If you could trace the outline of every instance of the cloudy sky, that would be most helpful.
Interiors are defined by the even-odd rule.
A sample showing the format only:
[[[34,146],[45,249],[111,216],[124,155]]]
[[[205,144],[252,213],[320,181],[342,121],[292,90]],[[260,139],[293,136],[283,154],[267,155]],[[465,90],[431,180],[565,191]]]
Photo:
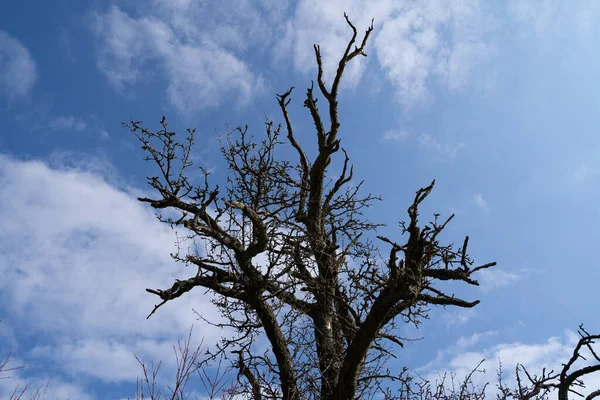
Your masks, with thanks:
[[[213,170],[217,181],[225,176],[216,138],[226,127],[247,124],[258,137],[265,115],[281,122],[274,96],[296,85],[291,111],[301,142],[315,142],[301,94],[315,76],[312,43],[321,43],[326,73],[330,77],[348,36],[344,10],[362,32],[374,17],[375,29],[365,57],[347,69],[340,96],[341,140],[355,165],[356,179],[365,179],[365,190],[385,198],[368,216],[388,226],[381,231],[394,238],[415,190],[436,178],[437,184],[421,214],[457,214],[444,239],[460,243],[468,233],[471,253],[481,262],[498,261],[497,269],[480,274],[480,288],[457,288],[457,293],[483,302],[473,310],[432,310],[432,318],[408,334],[425,339],[409,345],[398,354],[398,364],[416,368],[427,377],[446,369],[462,373],[485,357],[491,380],[499,357],[508,372],[519,360],[536,372],[543,366],[558,368],[577,340],[573,333],[581,322],[591,331],[600,332],[597,308],[600,267],[596,257],[600,168],[598,125],[600,115],[599,3],[592,0],[438,1],[396,0],[368,1],[225,1],[163,0],[69,1],[37,2],[26,0],[0,5],[0,286],[0,353],[12,352],[15,365],[28,365],[0,382],[0,397],[6,397],[16,382],[37,384],[51,378],[50,395],[60,398],[72,393],[75,399],[118,399],[133,395],[139,370],[133,355],[163,361],[166,375],[173,372],[172,346],[195,322],[193,342],[214,343],[222,333],[195,320],[192,308],[211,316],[209,300],[200,290],[163,307],[151,320],[144,319],[155,302],[145,287],[165,287],[189,273],[170,259],[176,234],[155,220],[153,211],[136,201],[136,196],[148,192],[144,177],[152,173],[134,137],[119,124],[133,118],[155,128],[164,114],[177,131],[196,126],[199,138],[193,160]]]

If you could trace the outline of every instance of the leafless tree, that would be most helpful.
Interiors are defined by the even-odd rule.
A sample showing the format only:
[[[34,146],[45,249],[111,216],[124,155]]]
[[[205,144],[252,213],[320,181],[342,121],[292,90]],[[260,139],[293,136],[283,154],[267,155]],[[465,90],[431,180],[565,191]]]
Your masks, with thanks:
[[[135,356],[142,370],[142,376],[137,380],[136,395],[135,400],[185,400],[190,399],[191,394],[188,388],[188,382],[193,376],[197,376],[210,400],[218,399],[225,400],[231,399],[241,392],[238,385],[230,379],[221,364],[222,359],[219,360],[215,373],[211,374],[208,370],[206,360],[200,359],[204,348],[202,343],[195,348],[191,347],[192,328],[190,330],[187,339],[183,341],[178,341],[177,345],[173,347],[176,364],[174,383],[166,386],[167,392],[163,394],[163,388],[158,379],[161,363],[154,364],[153,360],[148,366],[148,363]]]
[[[586,388],[583,378],[593,373],[600,371],[600,358],[597,351],[593,346],[596,340],[600,339],[600,335],[593,335],[588,333],[581,324],[578,331],[580,338],[570,358],[562,367],[561,371],[556,373],[552,370],[548,372],[544,368],[540,375],[532,375],[522,364],[516,365],[516,388],[510,389],[503,384],[500,369],[498,388],[502,394],[500,398],[504,400],[510,399],[523,400],[539,400],[548,399],[550,393],[556,392],[559,400],[568,400],[570,392],[582,398],[585,396],[579,391]],[[589,400],[600,397],[600,387],[587,395],[584,399]],[[573,365],[579,360],[583,360],[587,364],[578,368]],[[587,349],[589,361],[581,352]]]
[[[46,383],[36,387],[27,382],[25,385],[16,384],[8,399],[9,400],[46,400],[48,393],[48,387],[50,383],[50,379]],[[0,380],[11,379],[10,371],[11,372],[25,368],[24,364],[15,367],[11,365],[11,353],[8,353],[0,363]],[[0,323],[2,323],[3,319],[0,319]],[[72,397],[67,397],[68,400]]]
[[[560,372],[548,371],[544,367],[539,375],[531,374],[521,363],[515,367],[514,384],[506,384],[501,362],[497,371],[497,378],[495,398],[499,400],[549,400],[555,393],[558,400],[567,400],[571,398],[582,398],[589,400],[600,397],[600,388],[590,391],[585,395],[580,392],[587,387],[582,379],[600,370],[600,358],[597,351],[593,346],[600,336],[590,334],[580,325],[578,331],[580,338],[568,361],[562,365]],[[460,381],[455,374],[445,374],[437,381],[433,383],[421,377],[414,378],[405,368],[400,387],[399,396],[395,396],[391,390],[383,391],[385,398],[399,398],[405,400],[486,400],[486,390],[489,386],[489,382],[480,387],[473,383],[473,375],[486,372],[480,368],[485,360],[482,360],[475,368]],[[584,365],[575,366],[576,361],[582,361]],[[582,350],[587,350],[585,356]]]
[[[477,271],[494,266],[494,262],[476,266],[467,253],[468,236],[460,248],[440,243],[439,236],[454,215],[440,222],[438,213],[429,223],[420,224],[419,207],[432,191],[435,181],[418,190],[408,209],[408,220],[400,224],[405,241],[375,235],[381,224],[369,221],[364,215],[364,210],[380,199],[361,190],[362,182],[353,182],[353,169],[346,151],[341,147],[338,96],[345,68],[358,56],[364,56],[373,25],[368,28],[360,41],[354,24],[344,15],[352,35],[340,59],[331,86],[325,82],[320,47],[315,45],[318,94],[313,84],[307,89],[304,103],[314,124],[317,149],[312,156],[296,137],[288,109],[294,87],[276,97],[284,121],[279,126],[267,118],[264,138],[258,142],[249,134],[247,126],[229,130],[221,145],[221,152],[230,170],[222,189],[210,181],[210,174],[201,167],[203,179],[195,184],[189,176],[195,130],[188,129],[186,140],[179,142],[163,117],[159,130],[151,131],[135,120],[125,124],[141,142],[148,159],[156,163],[160,173],[147,179],[157,193],[155,198],[138,198],[158,210],[173,209],[179,217],[167,217],[159,211],[159,220],[186,231],[197,246],[195,250],[172,254],[175,260],[198,268],[193,276],[177,280],[166,289],[146,289],[160,299],[149,317],[162,305],[196,288],[212,293],[215,305],[226,322],[218,325],[234,328],[235,334],[222,340],[210,357],[235,352],[240,375],[246,379],[248,394],[255,398],[312,399],[336,399],[373,398],[387,383],[402,382],[402,372],[389,371],[385,364],[405,342],[396,329],[402,323],[417,324],[428,315],[430,306],[475,307],[480,301],[468,301],[440,288],[440,281],[456,281],[471,285],[479,285],[473,276]],[[296,155],[295,160],[287,160],[277,155],[284,136]],[[341,174],[332,176],[330,166],[335,159]],[[325,112],[318,107],[318,97],[323,100]],[[265,337],[270,346],[258,346]]]
[[[514,380],[509,386],[506,382],[501,362],[497,371],[497,380],[495,392],[489,382],[479,386],[474,383],[473,376],[487,372],[482,367],[485,360],[481,360],[466,376],[460,377],[454,373],[444,373],[433,382],[411,372],[406,368],[402,368],[394,388],[379,386],[379,398],[387,400],[395,399],[404,400],[484,400],[489,397],[498,400],[550,400],[552,394],[556,394],[559,400],[567,400],[570,393],[587,400],[600,397],[600,390],[587,391],[587,395],[580,393],[587,388],[582,378],[600,370],[600,359],[597,355],[597,351],[593,346],[600,335],[591,335],[580,325],[579,330],[580,338],[571,356],[559,373],[549,372],[544,368],[540,375],[533,375],[521,364],[516,365]],[[209,373],[207,359],[200,359],[202,345],[190,352],[190,335],[187,340],[180,342],[174,347],[177,366],[174,383],[169,389],[171,395],[163,395],[158,387],[157,377],[160,363],[155,368],[153,363],[150,375],[144,362],[138,360],[142,366],[143,376],[138,383],[137,400],[176,400],[189,398],[191,394],[184,389],[192,374],[196,372],[209,399],[229,400],[236,398],[262,398],[259,384],[254,384],[256,378],[248,374],[243,360],[232,365],[230,369],[237,370],[237,379],[232,377],[228,368],[223,368],[221,357],[214,372]],[[247,379],[251,390],[245,394],[240,379],[244,375]],[[582,360],[584,365],[575,366],[578,360]],[[240,351],[233,352],[240,355]]]

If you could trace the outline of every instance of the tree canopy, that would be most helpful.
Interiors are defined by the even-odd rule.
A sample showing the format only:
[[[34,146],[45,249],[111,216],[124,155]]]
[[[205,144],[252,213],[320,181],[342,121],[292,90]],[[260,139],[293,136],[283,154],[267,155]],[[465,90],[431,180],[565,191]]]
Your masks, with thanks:
[[[415,384],[405,369],[392,372],[385,362],[398,355],[406,340],[399,335],[400,324],[419,324],[433,306],[474,308],[480,300],[466,299],[447,290],[442,282],[455,281],[478,286],[477,272],[495,266],[495,261],[476,265],[468,253],[469,236],[458,247],[440,242],[439,235],[454,217],[434,214],[428,223],[420,220],[419,207],[434,189],[435,181],[417,190],[408,207],[406,221],[399,222],[404,236],[393,238],[377,235],[382,222],[369,221],[363,211],[382,199],[362,190],[362,182],[355,182],[350,157],[342,144],[343,136],[353,134],[339,120],[338,99],[345,69],[357,57],[365,57],[373,24],[361,36],[345,14],[350,38],[342,53],[332,82],[325,82],[320,45],[314,46],[318,78],[307,88],[303,103],[314,125],[315,155],[305,151],[306,145],[296,134],[289,112],[294,87],[276,96],[283,123],[265,119],[265,135],[258,141],[246,126],[229,130],[221,143],[221,153],[229,168],[225,182],[214,183],[209,172],[200,166],[203,179],[198,183],[189,177],[195,130],[188,129],[186,138],[180,142],[163,117],[156,132],[133,120],[124,124],[138,137],[147,156],[158,167],[159,173],[147,179],[157,196],[138,198],[156,209],[176,211],[178,217],[159,215],[160,220],[185,231],[196,246],[195,251],[182,251],[172,255],[175,260],[198,268],[193,275],[179,279],[165,289],[146,289],[160,300],[148,317],[163,305],[193,290],[204,290],[214,296],[212,301],[225,322],[211,322],[233,328],[234,335],[226,337],[208,354],[211,360],[225,354],[236,354],[234,365],[247,382],[246,391],[254,400],[263,398],[343,400],[358,398],[482,398],[484,392],[468,386],[468,380],[450,395],[438,387]],[[505,398],[539,398],[554,386],[560,390],[559,399],[566,399],[566,391],[581,375],[543,373],[538,379],[526,372],[530,385],[519,382],[516,391],[500,385]],[[296,157],[292,160],[281,158],[278,148],[291,145]],[[576,352],[597,338],[581,329],[582,338]],[[256,344],[264,337],[270,343],[267,351]],[[560,377],[560,384],[549,383]]]

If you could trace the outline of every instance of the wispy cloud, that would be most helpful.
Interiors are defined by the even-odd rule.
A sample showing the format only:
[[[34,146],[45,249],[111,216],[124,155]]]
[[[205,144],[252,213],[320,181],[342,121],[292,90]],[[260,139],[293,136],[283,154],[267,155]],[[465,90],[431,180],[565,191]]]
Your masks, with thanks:
[[[515,366],[519,363],[525,366],[531,374],[540,374],[542,369],[560,371],[561,365],[569,359],[578,339],[577,335],[570,330],[566,330],[563,338],[551,337],[546,342],[525,344],[518,342],[497,344],[480,350],[475,350],[470,347],[479,341],[478,338],[461,338],[456,345],[447,350],[443,350],[438,353],[435,359],[419,369],[420,375],[434,383],[440,377],[439,372],[447,372],[456,374],[457,381],[460,382],[483,360],[479,373],[473,375],[473,383],[482,389],[485,383],[492,382],[487,386],[486,394],[493,398],[497,390],[494,384],[497,380],[498,361],[502,362],[504,383],[510,387],[515,385]],[[586,395],[598,387],[600,381],[598,377],[591,375],[586,381],[587,389],[581,391]],[[460,346],[461,342],[469,346]]]
[[[166,76],[168,82],[166,91],[169,102],[182,113],[189,113],[200,109],[219,105],[226,96],[236,95],[239,103],[247,102],[254,94],[262,92],[263,82],[261,77],[253,74],[245,63],[231,51],[208,38],[199,39],[192,35],[186,36],[168,21],[163,21],[153,16],[131,17],[117,6],[112,6],[108,12],[95,15],[95,33],[99,48],[97,66],[117,90],[124,92],[143,79],[149,79],[156,73]],[[159,67],[155,69],[147,69],[149,64]]]
[[[459,90],[466,86],[475,68],[489,60],[494,54],[493,45],[490,41],[488,31],[493,26],[491,14],[486,13],[478,0],[470,0],[459,2],[414,2],[408,7],[398,10],[383,23],[381,30],[374,43],[379,61],[386,73],[387,78],[393,85],[399,100],[406,107],[410,108],[430,102],[432,97],[429,87],[435,77],[450,90]]]
[[[6,299],[2,306],[5,322],[14,327],[17,339],[25,329],[29,335],[40,335],[27,360],[44,358],[46,353],[58,367],[58,372],[72,375],[81,374],[109,381],[134,379],[133,372],[118,378],[117,374],[132,366],[134,352],[141,356],[149,354],[159,359],[168,354],[164,350],[189,329],[193,307],[203,311],[207,317],[218,320],[206,296],[192,293],[175,306],[165,305],[158,316],[145,320],[156,300],[145,292],[146,287],[163,288],[171,285],[175,278],[185,277],[190,271],[177,267],[168,255],[175,250],[175,235],[170,229],[157,221],[151,211],[136,200],[139,191],[115,187],[102,175],[107,168],[92,168],[80,163],[75,166],[51,167],[42,161],[23,161],[0,155],[0,196],[3,200],[0,216],[4,222],[0,234],[0,252],[5,255],[0,261],[0,288]],[[221,333],[208,325],[195,330],[195,335],[204,336],[209,344],[217,340]],[[19,354],[27,354],[25,343],[20,342]],[[90,370],[87,358],[94,358],[94,368]]]
[[[495,289],[508,286],[512,283],[519,281],[523,279],[523,271],[519,274],[513,272],[509,272],[499,269],[494,268],[490,269],[486,269],[479,271],[476,279],[480,282],[480,289],[484,292],[488,292]]]
[[[463,336],[457,341],[456,345],[459,349],[464,350],[473,346],[479,343],[482,339],[497,335],[499,333],[496,331],[485,331],[487,332],[477,333],[477,332],[470,336]]]
[[[49,123],[49,127],[52,129],[61,130],[73,130],[78,132],[82,132],[88,128],[87,122],[79,118],[72,116],[58,116]]]
[[[600,16],[600,4],[593,1],[574,1],[566,3],[558,0],[509,0],[509,14],[517,24],[517,33],[523,36],[534,36],[538,45],[552,42],[553,48],[557,38],[567,39],[571,43],[594,45],[597,41],[598,33],[596,21]]]
[[[423,134],[418,137],[419,144],[424,148],[430,149],[436,152],[444,159],[454,159],[458,151],[466,145],[463,143],[453,145],[443,144],[436,138],[429,134]]]
[[[285,60],[286,55],[290,55],[295,69],[303,73],[313,73],[316,69],[315,56],[313,44],[319,44],[321,51],[324,70],[324,80],[331,85],[342,52],[351,36],[351,32],[343,16],[345,11],[362,36],[366,28],[371,24],[371,18],[376,19],[379,28],[391,11],[391,4],[388,0],[369,4],[362,1],[345,1],[337,0],[324,3],[316,0],[301,0],[297,4],[291,18],[287,21],[285,35],[281,36],[276,46],[275,61]],[[345,72],[344,87],[355,87],[360,80],[370,59],[365,59],[361,57],[349,64]]]
[[[388,130],[389,131],[385,131],[382,137],[382,141],[392,141],[399,142],[405,140],[409,135],[410,134],[406,131],[402,131]]]
[[[63,363],[64,368],[63,372],[70,376],[81,376],[97,378],[106,383],[134,382],[140,374],[140,366],[134,356],[160,361],[164,368],[176,367],[173,352],[173,343],[169,341],[150,339],[135,340],[86,338],[72,341],[64,341],[60,343],[35,347],[29,352],[29,356],[38,360],[49,360]]]
[[[74,63],[76,60],[72,48],[72,42],[71,37],[69,32],[66,28],[62,27],[60,29],[57,43],[59,48],[62,50],[66,58],[70,63]]]
[[[442,313],[442,317],[446,323],[446,327],[450,327],[463,325],[473,319],[476,315],[476,310],[472,308],[470,309],[464,309],[452,310],[449,312]]]
[[[472,204],[481,209],[487,209],[488,205],[487,201],[484,199],[481,193],[477,193],[472,197],[471,202]]]
[[[346,73],[345,85],[352,87],[359,81],[369,62],[377,61],[384,69],[388,82],[392,84],[398,99],[404,106],[409,108],[429,102],[432,98],[429,85],[436,81],[453,91],[464,88],[477,67],[495,55],[494,47],[489,38],[489,30],[493,29],[492,17],[477,0],[459,2],[421,1],[399,3],[387,0],[374,3],[359,1],[330,1],[325,5],[314,0],[298,1],[295,11],[276,47],[279,59],[283,59],[282,54],[292,53],[296,70],[306,72],[315,70],[313,43],[320,44],[323,57],[326,80],[330,83],[342,50],[349,37],[348,27],[341,15],[346,12],[361,34],[374,18],[377,29],[373,34],[372,51],[375,57],[353,63]]]
[[[96,124],[93,119],[89,122],[85,119],[70,115],[66,116],[62,115],[54,118],[48,123],[47,127],[54,131],[63,132],[70,131],[80,133],[84,132],[105,139],[109,137],[108,132]]]
[[[95,396],[88,392],[80,385],[67,382],[54,376],[26,377],[27,368],[20,370],[12,371],[10,379],[0,379],[0,397],[7,399],[12,398],[16,385],[20,388],[19,392],[29,384],[29,388],[25,393],[25,398],[38,398],[36,397],[29,397],[39,388],[41,389],[40,393],[46,395],[41,398],[52,399],[64,399],[97,400]]]
[[[448,361],[450,359],[454,357],[458,354],[463,353],[468,351],[478,344],[489,339],[490,338],[498,335],[498,331],[487,331],[483,332],[476,332],[469,336],[461,336],[456,343],[445,348],[441,349],[437,352],[436,357],[425,365],[417,369],[417,371],[431,371],[439,368],[443,368]]]
[[[279,69],[290,66],[303,73],[314,73],[316,68],[313,44],[320,44],[326,82],[331,83],[340,56],[351,34],[342,14],[346,12],[361,34],[374,17],[377,28],[373,35],[368,58],[357,58],[345,71],[344,87],[354,87],[360,80],[369,63],[379,63],[402,104],[407,108],[427,103],[432,99],[430,84],[441,84],[450,91],[459,90],[467,86],[476,69],[496,55],[490,33],[493,29],[493,15],[477,0],[469,0],[461,2],[419,1],[401,4],[388,0],[375,3],[336,0],[323,4],[314,0],[302,0],[294,4],[282,3],[276,7],[267,7],[261,2],[254,3],[244,2],[229,6],[209,8],[199,3],[152,0],[152,7],[140,6],[136,18],[116,6],[95,15],[95,32],[98,43],[98,67],[117,89],[125,93],[137,82],[165,75],[168,81],[168,100],[180,110],[191,111],[220,104],[226,96],[235,96],[243,103],[268,85],[250,66],[252,57],[270,57],[272,67]],[[199,27],[198,20],[207,21]]]
[[[555,29],[557,23],[557,19],[560,15],[559,11],[561,6],[560,2],[556,0],[537,0],[533,1],[529,0],[511,0],[509,3],[509,11],[512,18],[521,24],[523,28],[534,32],[537,36],[542,37]]]
[[[3,30],[0,30],[0,94],[4,94],[10,100],[26,97],[31,91],[36,81],[38,73],[35,62],[29,50],[23,44]]]

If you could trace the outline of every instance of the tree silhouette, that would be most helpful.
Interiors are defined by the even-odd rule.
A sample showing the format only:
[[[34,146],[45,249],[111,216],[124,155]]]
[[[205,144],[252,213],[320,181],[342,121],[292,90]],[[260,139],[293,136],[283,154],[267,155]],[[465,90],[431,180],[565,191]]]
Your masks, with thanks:
[[[345,68],[358,56],[364,56],[373,25],[369,26],[359,43],[355,26],[344,14],[352,35],[340,59],[331,86],[324,81],[321,47],[314,45],[318,70],[316,91],[313,84],[307,89],[304,103],[314,123],[317,151],[312,158],[296,137],[289,112],[293,87],[276,97],[283,117],[281,126],[267,119],[264,139],[257,141],[249,134],[247,126],[230,130],[221,145],[221,152],[230,170],[222,188],[210,182],[210,174],[203,168],[203,182],[194,184],[188,176],[195,131],[190,129],[185,140],[179,143],[163,117],[160,130],[151,131],[135,120],[125,124],[141,142],[148,159],[156,163],[160,173],[147,181],[158,192],[155,198],[138,198],[156,209],[170,209],[178,212],[179,218],[159,216],[160,221],[185,229],[199,247],[193,252],[172,254],[175,260],[198,267],[194,276],[175,281],[168,289],[146,289],[161,299],[149,316],[162,305],[196,288],[210,291],[214,296],[213,302],[226,322],[218,325],[234,328],[235,335],[223,339],[210,356],[236,352],[236,365],[248,384],[248,392],[253,398],[314,399],[348,399],[373,397],[394,381],[403,382],[405,371],[389,371],[385,362],[404,344],[396,329],[400,324],[417,323],[428,315],[429,306],[475,307],[480,301],[469,301],[441,290],[439,281],[459,281],[469,285],[479,285],[474,275],[477,271],[494,266],[494,262],[476,266],[467,253],[468,236],[459,248],[439,243],[438,237],[454,216],[441,221],[436,213],[431,223],[419,224],[419,207],[434,188],[435,181],[418,190],[408,209],[408,220],[400,223],[405,241],[375,235],[380,224],[368,220],[362,212],[380,198],[362,193],[361,184],[353,181],[353,169],[346,151],[341,146],[338,95]],[[295,162],[278,157],[277,150],[285,138],[296,154]],[[255,341],[266,336],[270,346],[267,351],[258,349]],[[341,168],[339,176],[328,172],[334,158]],[[318,106],[318,97],[324,100],[325,113]]]

